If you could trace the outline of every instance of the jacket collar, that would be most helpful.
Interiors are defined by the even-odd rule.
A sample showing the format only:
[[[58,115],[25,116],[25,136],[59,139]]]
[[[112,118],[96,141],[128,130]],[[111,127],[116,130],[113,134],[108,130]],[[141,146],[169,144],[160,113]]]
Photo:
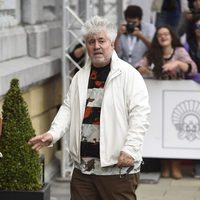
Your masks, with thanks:
[[[87,96],[88,83],[89,79],[90,72],[91,66],[91,60],[88,58],[87,58],[85,66],[81,69],[83,71],[80,73],[78,73],[78,87],[80,103],[80,118],[82,119],[83,117],[85,105],[86,100]],[[119,66],[117,63],[119,59],[116,52],[113,49],[113,52],[111,62],[111,73],[109,75],[108,79],[109,79],[120,73]],[[118,73],[115,73],[116,72]]]
[[[111,61],[111,70],[116,70],[118,67],[118,65],[116,65],[116,61],[117,62],[119,58],[115,50],[114,49],[112,54]],[[83,66],[83,70],[89,71],[88,70],[90,71],[91,65],[91,60],[87,54],[86,58],[86,62],[84,68]]]

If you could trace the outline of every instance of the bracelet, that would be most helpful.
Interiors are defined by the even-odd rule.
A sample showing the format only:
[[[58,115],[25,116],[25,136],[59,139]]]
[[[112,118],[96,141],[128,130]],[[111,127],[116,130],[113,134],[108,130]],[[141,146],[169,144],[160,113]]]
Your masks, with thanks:
[[[191,64],[188,64],[188,68],[186,72],[186,74],[190,73],[192,69],[192,68]]]

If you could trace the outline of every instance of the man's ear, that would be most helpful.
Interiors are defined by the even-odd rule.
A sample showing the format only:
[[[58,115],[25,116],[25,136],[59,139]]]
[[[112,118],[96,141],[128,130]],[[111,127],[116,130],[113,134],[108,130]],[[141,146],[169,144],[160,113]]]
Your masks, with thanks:
[[[111,46],[112,46],[114,50],[115,47],[115,42],[111,42]]]

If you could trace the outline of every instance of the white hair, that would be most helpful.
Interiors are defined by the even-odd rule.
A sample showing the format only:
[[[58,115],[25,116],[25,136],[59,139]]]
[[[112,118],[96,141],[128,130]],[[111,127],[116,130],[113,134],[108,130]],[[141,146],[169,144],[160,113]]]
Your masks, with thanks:
[[[94,16],[85,23],[82,28],[82,33],[85,40],[86,40],[89,35],[99,33],[103,31],[107,36],[110,40],[112,42],[114,42],[116,38],[117,34],[117,29],[115,25],[104,18],[99,16]]]

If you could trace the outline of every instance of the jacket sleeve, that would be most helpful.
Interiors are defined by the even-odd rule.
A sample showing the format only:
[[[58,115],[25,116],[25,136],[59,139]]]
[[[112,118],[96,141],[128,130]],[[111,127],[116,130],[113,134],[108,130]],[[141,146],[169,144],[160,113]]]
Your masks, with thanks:
[[[148,34],[147,35],[150,40],[152,40],[155,34],[156,30],[155,26],[153,24],[149,23],[148,26]]]
[[[70,104],[71,106],[70,99],[70,90],[69,90],[65,99],[64,99],[63,103],[60,108],[54,119],[48,132],[53,136],[53,144],[59,140],[67,131],[69,131],[70,124],[71,118],[71,113]]]
[[[138,73],[140,72],[135,71],[134,76],[134,78],[130,73],[127,85],[127,89],[126,93],[127,97],[128,117],[128,133],[123,147],[122,150],[132,156],[136,161],[141,160],[142,149],[144,140],[145,133],[147,132],[149,125],[149,119],[150,109],[148,93],[144,80],[140,74]]]
[[[176,56],[176,59],[191,65],[191,71],[186,75],[188,76],[192,76],[197,74],[197,66],[196,64],[192,59],[189,54],[186,50],[185,48],[181,47],[182,48],[177,48],[177,52],[175,53],[178,54],[174,56]]]

